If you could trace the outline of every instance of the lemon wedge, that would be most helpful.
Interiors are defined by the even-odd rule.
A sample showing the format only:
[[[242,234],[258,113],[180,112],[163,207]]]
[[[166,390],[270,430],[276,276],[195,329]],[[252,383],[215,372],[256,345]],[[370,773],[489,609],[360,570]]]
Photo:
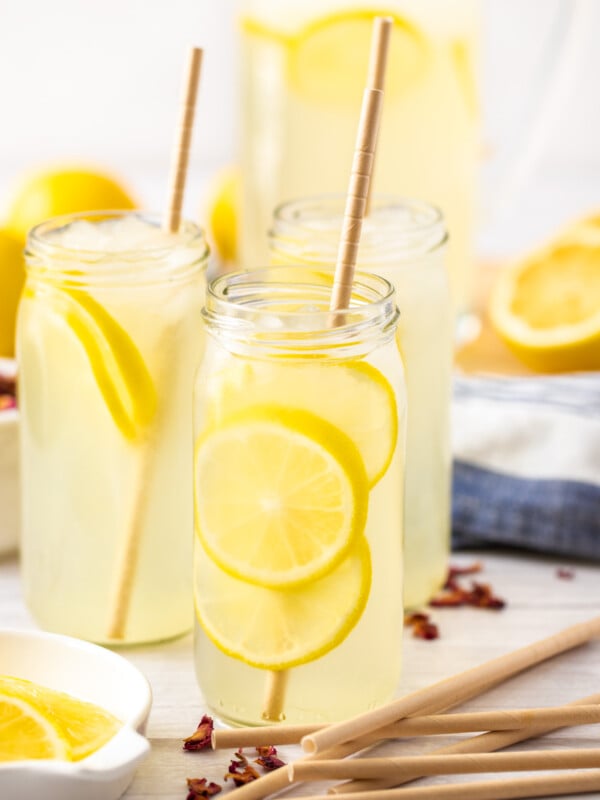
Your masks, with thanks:
[[[271,588],[288,588],[305,584],[331,570],[343,559],[353,542],[364,530],[368,504],[368,484],[362,460],[350,439],[330,423],[308,412],[267,405],[252,408],[198,438],[195,457],[196,533],[212,559],[226,572],[244,581]]]
[[[209,638],[221,651],[254,667],[272,670],[283,670],[309,662],[331,651],[343,641],[360,619],[368,598],[371,580],[371,565],[368,545],[364,537],[360,535],[342,562],[327,575],[304,586],[283,591],[255,586],[232,577],[221,570],[207,555],[201,546],[196,546],[195,563],[195,604],[198,621]]]
[[[125,330],[93,297],[83,290],[62,288],[53,292],[51,296],[44,291],[43,302],[55,310],[78,340],[85,352],[96,382],[111,416],[124,437],[131,440],[136,438],[153,419],[156,408],[156,392],[152,378],[137,347]],[[24,297],[35,300],[39,293],[31,284],[25,288]]]
[[[13,698],[18,702],[32,705],[43,717],[46,726],[53,728],[63,747],[65,755],[46,756],[77,761],[96,751],[116,733],[121,724],[113,715],[97,705],[82,701],[69,695],[26,680],[10,676],[0,676],[0,698]]]
[[[398,411],[393,388],[383,374],[375,367],[363,361],[336,362],[329,364],[292,361],[271,362],[234,358],[225,369],[209,378],[207,387],[208,405],[206,412],[209,424],[218,425],[250,404],[274,403],[281,406],[309,411],[335,426],[351,439],[362,457],[370,486],[375,485],[387,470],[394,454],[398,435]]]
[[[532,369],[540,372],[571,371],[600,368],[600,237],[593,227],[581,225],[566,231],[562,238],[542,250],[501,273],[493,289],[490,301],[490,318],[499,334],[518,357]]]
[[[62,734],[32,701],[0,690],[0,762],[34,759],[50,759],[71,760],[68,743]]]
[[[231,264],[236,262],[238,255],[238,227],[240,200],[241,180],[240,171],[233,167],[227,167],[216,176],[209,192],[209,199],[207,203],[208,213],[208,228],[217,253],[222,263]]]
[[[289,88],[311,102],[337,106],[346,106],[360,104],[361,93],[367,71],[373,21],[376,16],[390,17],[394,24],[391,38],[385,91],[387,97],[392,98],[409,90],[424,72],[429,61],[429,48],[427,39],[416,25],[405,17],[387,9],[367,8],[355,8],[332,13],[313,20],[295,34],[287,34],[251,18],[243,19],[242,26],[247,33],[281,43],[285,47]]]

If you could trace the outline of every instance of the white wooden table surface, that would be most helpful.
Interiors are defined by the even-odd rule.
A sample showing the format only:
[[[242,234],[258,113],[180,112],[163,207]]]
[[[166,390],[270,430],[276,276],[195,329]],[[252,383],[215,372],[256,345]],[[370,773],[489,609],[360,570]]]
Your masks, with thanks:
[[[600,566],[505,552],[460,554],[452,559],[453,563],[469,563],[476,558],[484,560],[485,571],[477,578],[491,583],[496,593],[508,601],[502,612],[466,608],[433,610],[433,616],[442,631],[439,640],[418,641],[405,632],[404,669],[399,694],[407,693],[600,613]],[[206,777],[221,783],[230,755],[228,751],[189,753],[181,751],[181,740],[194,731],[205,708],[193,672],[190,636],[169,643],[119,650],[145,673],[152,685],[155,698],[147,731],[153,749],[125,795],[128,800],[183,800],[187,796],[185,777]],[[466,704],[462,708],[475,710],[552,705],[571,701],[600,691],[600,640],[549,661]],[[0,560],[0,627],[35,628],[22,602],[16,558]],[[581,746],[592,747],[600,744],[600,726],[587,726],[554,732],[534,743],[524,743],[520,748]],[[452,741],[450,736],[406,741],[401,746],[403,753],[421,753]],[[429,784],[483,778],[490,776],[428,778]],[[556,568],[567,565],[576,572],[572,580],[559,579]],[[279,748],[287,761],[300,754],[298,747]],[[389,743],[382,752],[397,751],[401,745]],[[293,794],[308,794],[309,790],[298,787]]]

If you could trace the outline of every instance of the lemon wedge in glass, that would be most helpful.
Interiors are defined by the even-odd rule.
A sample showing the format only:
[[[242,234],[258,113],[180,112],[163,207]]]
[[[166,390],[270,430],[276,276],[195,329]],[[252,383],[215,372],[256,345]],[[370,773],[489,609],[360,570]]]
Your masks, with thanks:
[[[138,348],[123,327],[88,293],[79,289],[59,288],[49,296],[44,293],[44,302],[58,314],[76,337],[85,352],[90,368],[110,414],[124,437],[133,440],[147,427],[154,417],[156,406],[156,392],[152,378]],[[38,291],[30,284],[25,290],[23,297],[35,300]]]
[[[121,724],[114,716],[97,705],[85,702],[69,695],[26,680],[10,676],[0,676],[0,761],[30,758],[53,758],[75,761],[80,760],[100,748],[116,733]]]
[[[581,223],[567,230],[563,236],[542,250],[502,272],[493,288],[489,309],[492,322],[497,331],[514,353],[531,369],[542,372],[589,370],[600,368],[600,228]]]
[[[266,405],[249,409],[220,426],[200,436],[196,446],[195,468],[196,533],[211,558],[224,571],[246,582],[269,588],[289,588],[305,584],[332,570],[344,557],[365,526],[368,504],[368,484],[362,460],[351,440],[335,426],[309,412]]]
[[[371,565],[368,545],[364,537],[359,536],[341,563],[326,575],[303,586],[282,591],[254,585],[234,578],[222,571],[208,556],[202,547],[197,547],[195,557],[195,602],[197,619],[208,637],[223,652],[254,667],[271,670],[283,670],[309,662],[327,653],[339,645],[359,621],[368,599],[371,581]]]
[[[245,359],[231,360],[226,369],[211,376],[206,388],[209,399],[206,411],[209,424],[218,425],[230,416],[240,412],[246,405],[272,403],[294,409],[301,409],[317,415],[338,428],[352,440],[364,463],[370,488],[376,484],[387,470],[394,454],[398,435],[398,412],[393,388],[383,374],[375,367],[363,361],[335,362],[328,364],[317,364],[306,361],[271,362]]]

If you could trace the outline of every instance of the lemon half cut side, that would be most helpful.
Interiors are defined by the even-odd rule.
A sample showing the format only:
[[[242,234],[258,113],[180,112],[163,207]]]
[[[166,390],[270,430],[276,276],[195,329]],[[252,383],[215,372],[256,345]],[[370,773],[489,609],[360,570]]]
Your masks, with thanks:
[[[363,462],[354,444],[341,430],[311,412],[269,405],[259,405],[246,410],[199,437],[195,457],[196,533],[210,557],[222,570],[246,582],[269,588],[289,588],[305,584],[333,569],[344,557],[354,541],[364,530],[367,514],[369,490]]]
[[[499,277],[494,287],[490,302],[490,315],[493,325],[512,351],[531,369],[542,372],[573,371],[600,368],[600,242],[597,238],[584,236],[585,230],[574,228],[572,233],[541,251],[505,270]]]
[[[360,535],[342,562],[328,574],[303,586],[284,591],[255,586],[227,575],[209,557],[201,546],[196,546],[195,563],[195,603],[197,619],[209,639],[224,653],[257,668],[272,670],[284,670],[307,663],[326,654],[342,643],[359,621],[367,603],[371,582],[371,564],[369,548],[365,538]]]

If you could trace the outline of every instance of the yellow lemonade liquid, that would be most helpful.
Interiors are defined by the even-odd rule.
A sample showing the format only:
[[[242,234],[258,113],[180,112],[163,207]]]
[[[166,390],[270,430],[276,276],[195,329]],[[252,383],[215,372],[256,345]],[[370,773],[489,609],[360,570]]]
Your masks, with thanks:
[[[35,229],[28,240],[28,279],[20,309],[19,345],[23,519],[21,548],[25,597],[32,614],[43,628],[100,642],[138,642],[158,640],[183,633],[192,627],[190,566],[193,522],[192,504],[191,435],[193,376],[202,351],[202,334],[199,324],[207,251],[200,229],[185,223],[178,234],[164,233],[155,219],[117,212],[79,218],[59,218]]]
[[[345,191],[351,165],[356,127],[367,68],[373,17],[381,13],[394,19],[385,90],[384,108],[373,181],[377,191],[425,199],[442,209],[450,234],[448,265],[455,310],[460,313],[470,308],[473,278],[473,245],[479,129],[475,73],[478,45],[477,0],[300,0],[282,3],[277,0],[245,0],[241,20],[242,70],[240,148],[243,174],[242,257],[247,264],[260,263],[264,257],[264,233],[268,229],[273,208],[283,202],[317,193]]]
[[[381,704],[390,698],[398,683],[401,663],[402,593],[401,529],[404,470],[405,389],[401,363],[394,341],[396,317],[389,284],[374,276],[360,275],[354,298],[355,309],[335,328],[328,327],[331,275],[277,267],[215,281],[204,312],[209,333],[206,356],[198,374],[195,405],[196,448],[195,641],[196,671],[205,700],[217,715],[235,724],[257,724],[277,720],[297,722],[338,720]],[[352,532],[346,542],[339,497],[352,484]],[[276,704],[272,703],[273,686],[281,686]]]
[[[446,231],[440,212],[424,203],[375,194],[369,217],[364,220],[358,260],[360,269],[372,271],[384,277],[394,285],[400,316],[397,331],[397,342],[405,367],[408,404],[404,542],[404,603],[409,609],[425,603],[442,587],[446,575],[450,545],[450,501],[451,485],[450,415],[453,324],[445,262]],[[289,203],[277,209],[270,237],[271,256],[274,261],[331,268],[334,262],[344,206],[343,196],[322,196]]]

